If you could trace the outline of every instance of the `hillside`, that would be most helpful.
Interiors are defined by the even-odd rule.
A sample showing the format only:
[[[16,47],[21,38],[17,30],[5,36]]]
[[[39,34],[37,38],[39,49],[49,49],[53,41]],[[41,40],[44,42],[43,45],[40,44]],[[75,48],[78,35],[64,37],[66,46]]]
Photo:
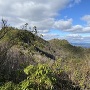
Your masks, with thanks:
[[[0,82],[1,88],[0,90],[31,90],[30,88],[32,88],[32,90],[36,90],[39,88],[39,90],[42,90],[44,87],[44,90],[79,90],[83,88],[87,88],[85,89],[88,90],[90,89],[89,81],[90,77],[90,65],[89,67],[90,59],[90,50],[84,48],[72,46],[68,41],[64,40],[55,39],[48,41],[47,41],[36,35],[35,35],[29,31],[25,30],[21,30],[11,27],[7,27],[9,28],[1,29],[0,32]],[[26,88],[22,87],[24,83],[26,86],[27,82],[28,84]],[[40,77],[42,78],[39,78],[37,72],[41,75]],[[31,77],[29,82],[28,80],[28,78]],[[50,80],[45,82],[44,83],[45,80]],[[20,89],[20,87],[23,88],[25,89]],[[35,89],[35,86],[37,86],[37,88]],[[17,89],[12,89],[15,87]],[[43,77],[44,74],[45,74],[45,77]],[[45,72],[47,72],[47,74],[44,73]],[[54,79],[50,78],[53,77]],[[41,86],[39,85],[40,83],[41,85]],[[6,88],[6,89],[4,88],[5,86]],[[51,86],[48,85],[50,84]],[[83,70],[82,68],[83,66]],[[79,71],[80,69],[80,73]],[[52,89],[51,87],[52,85]]]

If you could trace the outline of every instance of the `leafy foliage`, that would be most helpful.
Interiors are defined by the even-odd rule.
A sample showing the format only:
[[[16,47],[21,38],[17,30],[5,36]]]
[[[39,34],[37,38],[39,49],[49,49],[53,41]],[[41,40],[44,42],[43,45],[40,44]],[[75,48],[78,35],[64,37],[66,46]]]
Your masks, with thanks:
[[[44,64],[38,64],[37,66],[31,65],[24,69],[24,71],[28,76],[26,81],[25,79],[25,81],[21,83],[22,89],[28,89],[33,88],[34,90],[41,89],[39,90],[45,89],[45,90],[49,89],[47,90],[53,89],[53,86],[56,80],[56,79],[49,67],[48,67]]]

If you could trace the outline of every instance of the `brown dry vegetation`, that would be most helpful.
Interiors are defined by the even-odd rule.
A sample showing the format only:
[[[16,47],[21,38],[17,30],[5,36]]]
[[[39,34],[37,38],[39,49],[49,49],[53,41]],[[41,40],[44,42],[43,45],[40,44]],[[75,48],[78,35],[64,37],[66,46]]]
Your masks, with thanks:
[[[90,49],[87,49],[79,47],[72,46],[72,45],[67,42],[69,41],[55,39],[48,41],[46,41],[39,37],[26,30],[20,30],[10,27],[8,27],[4,29],[1,29],[0,34],[0,87],[1,85],[0,90],[10,90],[10,88],[12,88],[11,90],[27,90],[31,90],[30,88],[32,87],[32,90],[38,90],[42,90],[43,87],[44,89],[45,90],[90,90]],[[32,72],[32,69],[29,69],[33,66],[28,67],[30,68],[25,68],[30,65],[34,65],[33,67],[35,71],[36,72]],[[27,70],[32,73],[32,75],[28,74],[27,76],[25,71],[24,73],[24,69]],[[39,73],[40,73],[42,72],[41,79],[40,77],[39,79],[37,72],[40,71]],[[54,83],[50,77],[53,77],[55,79]],[[47,83],[43,82],[46,80],[42,78],[47,78]],[[26,83],[30,83],[26,86],[28,87],[25,87]],[[34,78],[34,74],[37,79],[38,81]],[[31,76],[30,80],[26,79]],[[50,83],[52,87],[50,87],[48,83]],[[46,72],[49,74],[42,73]],[[49,77],[48,74],[52,75]],[[42,67],[44,63],[44,65],[46,66]],[[37,86],[37,88],[35,89],[35,86]],[[45,74],[45,77],[42,76]],[[25,89],[20,89],[20,88],[24,88]],[[4,88],[5,86],[6,88],[6,89]],[[37,65],[40,64],[39,66]],[[23,85],[24,83],[24,87]]]

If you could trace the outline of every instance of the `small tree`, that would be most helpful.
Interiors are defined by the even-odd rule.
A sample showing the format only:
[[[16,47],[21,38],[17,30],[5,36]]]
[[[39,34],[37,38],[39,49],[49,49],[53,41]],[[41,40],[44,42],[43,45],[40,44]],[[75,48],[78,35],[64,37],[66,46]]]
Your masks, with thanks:
[[[37,34],[37,27],[35,25],[33,28],[33,32],[34,32],[36,36]]]
[[[23,30],[27,30],[28,24],[29,23],[25,23],[25,24],[21,26],[22,31]]]
[[[25,23],[25,30],[27,30],[28,23]]]
[[[2,18],[1,22],[2,21],[1,23],[2,27],[2,28],[6,28],[8,25],[7,24],[7,20],[6,20]]]

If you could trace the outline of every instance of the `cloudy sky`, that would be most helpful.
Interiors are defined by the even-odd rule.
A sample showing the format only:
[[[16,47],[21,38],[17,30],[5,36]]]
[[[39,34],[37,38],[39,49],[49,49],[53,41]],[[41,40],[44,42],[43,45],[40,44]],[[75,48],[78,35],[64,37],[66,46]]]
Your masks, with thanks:
[[[41,34],[43,34],[43,38],[47,40],[53,39],[54,38],[65,39],[69,41],[70,42],[83,43],[90,43],[90,10],[90,0],[0,0],[0,19],[4,18],[4,19],[8,20],[8,23],[12,26],[20,28],[23,24],[28,23],[30,27],[37,26],[38,32]]]

